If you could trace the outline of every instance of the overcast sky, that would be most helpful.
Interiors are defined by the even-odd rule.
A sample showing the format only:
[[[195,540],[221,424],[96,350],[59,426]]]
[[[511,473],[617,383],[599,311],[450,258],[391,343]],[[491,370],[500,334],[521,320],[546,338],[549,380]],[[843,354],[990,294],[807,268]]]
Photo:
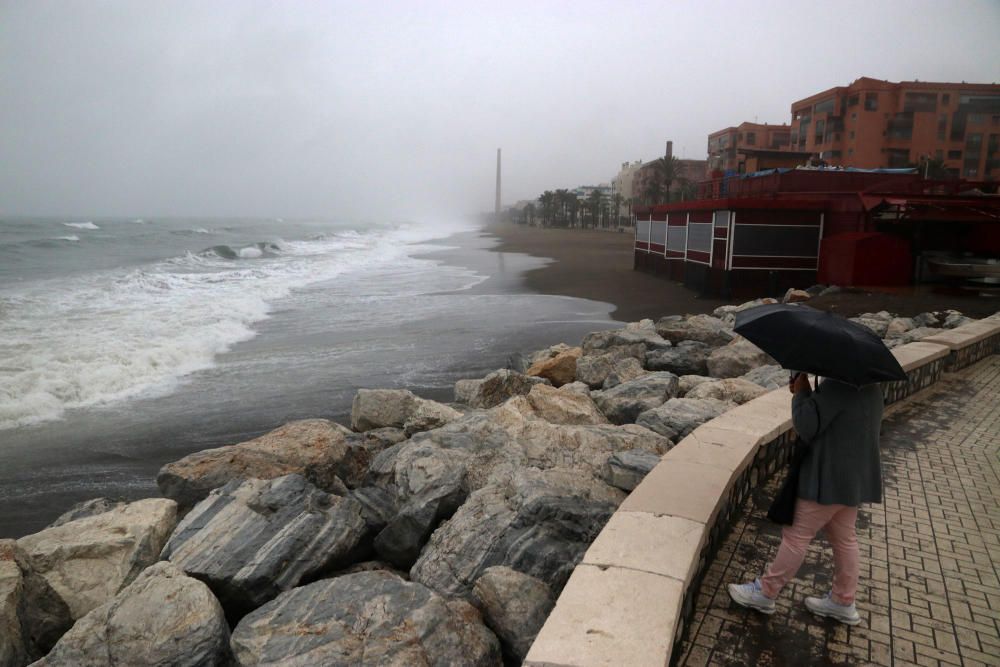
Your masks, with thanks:
[[[0,0],[0,213],[82,215],[208,215],[422,217],[492,209],[496,147],[504,149],[504,201],[535,197],[543,190],[609,181],[622,161],[658,157],[668,137],[681,157],[705,158],[707,133],[746,120],[788,123],[790,102],[863,76],[894,80],[1000,82],[1000,1],[735,2],[367,2],[75,1]]]

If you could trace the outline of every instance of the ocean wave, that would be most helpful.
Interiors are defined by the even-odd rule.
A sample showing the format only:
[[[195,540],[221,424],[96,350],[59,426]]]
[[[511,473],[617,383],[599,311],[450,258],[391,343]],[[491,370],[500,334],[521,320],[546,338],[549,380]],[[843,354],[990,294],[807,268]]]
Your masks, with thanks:
[[[62,236],[56,237],[52,240],[64,240],[74,242],[80,241],[79,236],[75,235],[69,235],[67,236]]]
[[[72,222],[68,223],[63,223],[64,226],[80,229],[87,230],[97,230],[101,228],[89,220],[86,222],[82,222],[76,223]]]

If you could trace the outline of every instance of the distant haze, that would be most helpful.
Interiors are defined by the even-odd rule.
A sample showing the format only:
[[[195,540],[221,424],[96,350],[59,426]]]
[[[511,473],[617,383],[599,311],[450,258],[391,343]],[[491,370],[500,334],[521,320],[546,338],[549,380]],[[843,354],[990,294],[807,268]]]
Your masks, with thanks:
[[[496,147],[503,147],[505,204],[550,189],[609,181],[622,161],[657,158],[669,138],[679,156],[704,159],[707,133],[746,120],[788,123],[790,102],[862,76],[893,80],[1000,82],[1000,3],[996,2],[564,2],[205,2],[0,0],[0,215],[166,215],[331,216],[417,218],[492,209]]]

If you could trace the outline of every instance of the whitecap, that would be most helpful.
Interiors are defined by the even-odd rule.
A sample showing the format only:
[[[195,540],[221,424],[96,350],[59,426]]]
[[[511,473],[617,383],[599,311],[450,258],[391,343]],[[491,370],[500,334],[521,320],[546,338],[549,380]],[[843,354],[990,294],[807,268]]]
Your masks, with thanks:
[[[55,240],[64,240],[73,242],[77,242],[81,239],[76,235],[69,235],[65,236],[55,237],[54,241]]]
[[[238,256],[241,258],[258,258],[263,256],[263,252],[260,248],[255,246],[241,248],[238,252]]]
[[[96,230],[100,229],[97,225],[90,221],[85,222],[81,222],[77,223],[69,222],[71,223],[62,223],[66,226],[80,229],[89,230]]]

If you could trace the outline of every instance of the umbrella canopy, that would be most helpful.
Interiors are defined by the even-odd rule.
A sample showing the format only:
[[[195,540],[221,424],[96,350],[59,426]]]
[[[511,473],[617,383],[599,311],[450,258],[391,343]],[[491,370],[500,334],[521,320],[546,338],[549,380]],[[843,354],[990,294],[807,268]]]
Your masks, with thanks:
[[[737,313],[734,331],[746,338],[777,360],[783,367],[836,379],[857,386],[883,381],[906,380],[905,373],[894,356],[877,335],[866,327],[839,316],[800,304],[768,304]]]

